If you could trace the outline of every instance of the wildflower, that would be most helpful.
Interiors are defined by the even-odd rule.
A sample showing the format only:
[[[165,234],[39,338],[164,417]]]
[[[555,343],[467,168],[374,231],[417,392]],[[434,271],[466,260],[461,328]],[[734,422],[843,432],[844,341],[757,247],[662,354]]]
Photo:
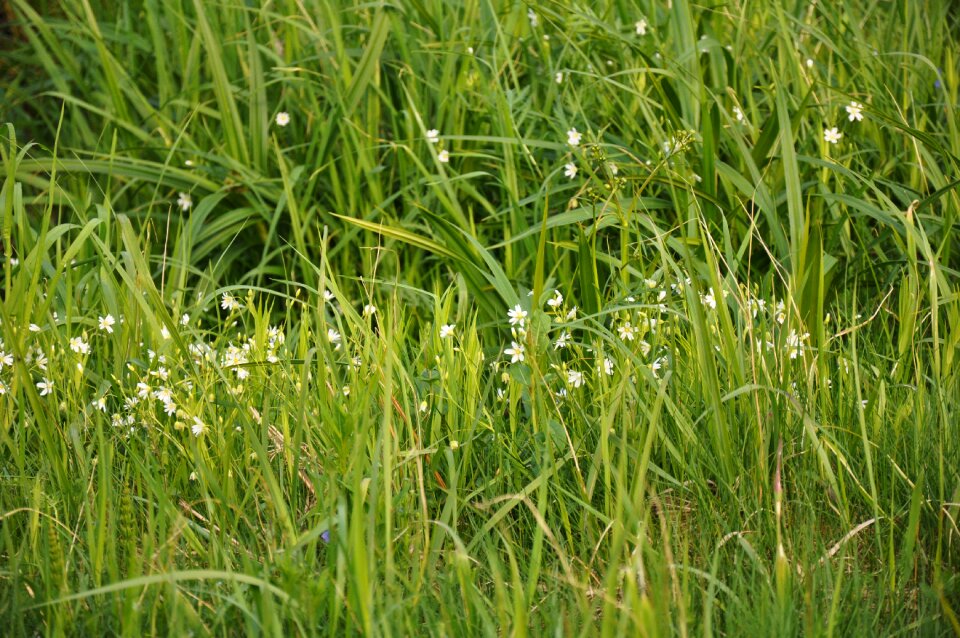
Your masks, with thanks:
[[[183,326],[187,326],[188,325],[190,321],[190,317],[188,314],[184,313],[181,318],[179,323]]]
[[[41,382],[36,383],[36,387],[40,390],[40,396],[46,396],[52,393],[54,385],[54,382],[44,377]]]
[[[222,297],[221,308],[225,310],[232,311],[237,310],[241,308],[241,304],[235,297],[228,293],[224,293]]]
[[[582,387],[583,383],[583,375],[581,372],[574,370],[569,370],[567,373],[567,380],[569,384],[576,388]]]
[[[832,144],[836,145],[841,138],[843,134],[839,132],[837,127],[832,127],[832,128],[824,130],[823,136],[825,141]]]
[[[0,396],[7,394],[8,390],[8,388],[6,384],[1,380],[0,381]]]
[[[195,437],[199,437],[207,431],[208,426],[198,417],[193,417],[193,424],[191,427],[192,432]]]
[[[290,115],[286,112],[278,112],[275,119],[277,126],[284,127],[288,125],[290,121]]]
[[[366,304],[363,309],[363,316],[372,316],[376,314],[377,310],[375,306],[371,304]]]
[[[658,377],[658,372],[663,366],[665,362],[664,357],[659,357],[653,361],[650,365],[651,370],[654,376],[654,377]]]
[[[178,197],[177,204],[183,212],[188,211],[192,206],[192,198],[190,194],[183,192],[179,192]]]
[[[8,353],[4,351],[0,350],[0,370],[5,366],[13,366],[14,359],[12,353]]]
[[[787,335],[785,343],[787,348],[787,352],[790,359],[795,359],[804,352],[804,347],[803,342],[809,339],[809,333],[798,334],[795,330],[791,329],[790,333]]]
[[[738,122],[744,122],[745,116],[743,112],[739,106],[733,106],[733,112]]]
[[[342,337],[338,331],[330,327],[327,332],[327,337],[329,342],[333,345],[335,350],[339,350],[341,346],[341,341]]]
[[[563,296],[558,289],[554,291],[554,296],[545,303],[552,308],[555,309],[561,306],[563,302]]]
[[[34,323],[30,323],[29,328],[30,332],[32,332],[36,333],[41,332],[42,329],[36,324]]]
[[[335,297],[333,293],[330,290],[326,289],[323,292],[323,297],[325,301],[332,301]]]
[[[160,332],[163,339],[168,341],[171,337],[169,330],[166,325],[163,325]]]
[[[707,294],[701,296],[701,303],[709,307],[714,310],[717,308],[716,298],[715,297],[713,288],[711,287]]]
[[[110,313],[108,315],[98,318],[98,325],[99,329],[108,333],[113,333],[113,327],[116,322],[114,318]]]
[[[602,369],[604,373],[608,376],[612,376],[614,373],[614,365],[613,361],[609,358],[604,358],[602,364]]]
[[[349,385],[345,385],[344,387],[343,385],[342,392],[343,396],[347,397],[351,394],[351,389]]]
[[[539,16],[535,13],[533,9],[528,9],[527,16],[530,23],[530,26],[534,28],[538,26],[539,22]]]
[[[566,314],[565,319],[567,321],[573,321],[576,319],[578,307],[575,306]]]
[[[575,147],[579,145],[582,138],[582,134],[575,129],[577,128],[572,128],[567,131],[567,141],[569,145]]]
[[[511,363],[515,363],[524,361],[524,345],[513,340],[511,347],[504,350],[504,354],[511,356]]]
[[[426,132],[427,141],[432,144],[437,144],[439,141],[439,131],[436,129],[431,129]]]
[[[636,35],[643,36],[647,34],[647,30],[649,25],[646,19],[642,18],[635,23],[635,27]]]
[[[857,102],[853,101],[845,107],[845,109],[848,115],[849,121],[862,121],[863,119],[862,109],[863,105]]]
[[[98,409],[102,412],[106,412],[107,408],[105,396],[101,396],[93,401],[91,405],[94,409]]]
[[[449,163],[449,153],[446,149],[442,149],[438,154],[438,161],[442,163]]]
[[[807,58],[805,63],[808,68],[813,68],[814,64],[814,60],[811,58]]]
[[[564,170],[564,175],[570,179],[574,179],[577,174],[578,170],[576,165],[573,162],[565,164]]]
[[[524,311],[518,303],[515,307],[508,311],[509,322],[511,326],[516,325],[523,327],[526,317],[527,319],[528,314],[525,310]]]
[[[164,412],[169,416],[175,416],[177,408],[175,404],[171,401],[164,404]]]
[[[628,321],[621,325],[617,328],[620,338],[625,341],[634,341],[636,334],[636,329],[630,324],[632,323]]]
[[[497,388],[496,394],[498,402],[499,401],[503,401],[505,398],[505,392],[503,388]]]
[[[557,84],[561,84],[562,83],[564,78],[564,74],[563,73],[558,71],[555,75],[555,80]]]
[[[455,324],[445,324],[440,327],[439,335],[441,339],[445,339],[449,337],[453,336],[455,328]]]
[[[171,403],[173,398],[172,391],[168,388],[162,387],[152,393],[155,399],[164,403]]]
[[[75,337],[70,339],[69,344],[71,350],[76,353],[81,354],[89,354],[89,344],[80,337]]]
[[[419,405],[419,412],[422,413],[426,413],[428,409],[429,406],[427,401],[426,400],[422,400]]]
[[[567,331],[563,331],[554,344],[554,350],[562,349],[567,346],[571,338],[571,334]]]

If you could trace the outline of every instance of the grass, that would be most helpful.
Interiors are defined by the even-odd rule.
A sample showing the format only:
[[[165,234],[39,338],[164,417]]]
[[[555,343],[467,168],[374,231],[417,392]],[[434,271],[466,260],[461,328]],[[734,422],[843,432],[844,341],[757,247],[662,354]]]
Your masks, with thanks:
[[[960,361],[960,287],[957,11],[949,2],[661,2],[337,1],[9,0],[0,62],[3,278],[0,282],[0,616],[9,635],[849,635],[960,635]]]

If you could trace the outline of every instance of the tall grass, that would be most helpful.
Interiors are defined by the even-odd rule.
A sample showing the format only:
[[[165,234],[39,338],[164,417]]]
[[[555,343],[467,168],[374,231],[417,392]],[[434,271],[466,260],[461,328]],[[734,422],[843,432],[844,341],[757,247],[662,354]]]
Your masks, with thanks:
[[[15,19],[0,53],[3,88],[0,211],[4,265],[0,311],[0,614],[11,635],[184,634],[363,635],[827,635],[960,633],[959,529],[960,301],[958,242],[957,13],[949,2],[722,3],[422,1],[396,4],[316,1],[10,1]]]

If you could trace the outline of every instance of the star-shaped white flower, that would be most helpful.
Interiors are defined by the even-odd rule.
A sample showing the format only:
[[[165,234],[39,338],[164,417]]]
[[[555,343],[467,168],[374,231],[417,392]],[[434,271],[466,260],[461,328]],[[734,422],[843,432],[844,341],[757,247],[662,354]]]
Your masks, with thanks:
[[[582,134],[574,127],[567,131],[567,141],[569,145],[575,147],[579,145],[582,138]]]
[[[283,127],[287,126],[291,120],[290,115],[286,112],[279,112],[276,116],[275,121],[278,126]]]
[[[576,177],[578,170],[577,166],[572,162],[566,164],[564,168],[564,175],[570,179],[572,179]]]
[[[516,325],[523,326],[528,314],[518,303],[516,306],[508,311],[508,316],[510,325]]]
[[[837,127],[832,127],[832,128],[824,130],[824,140],[829,143],[836,145],[841,138],[843,134],[839,132]]]
[[[524,362],[524,352],[525,352],[523,344],[513,341],[510,348],[504,349],[504,354],[511,357],[511,363]]]
[[[430,143],[435,144],[439,142],[439,131],[436,129],[431,129],[426,132],[427,140]]]
[[[849,121],[863,121],[863,116],[862,111],[863,105],[854,101],[845,107],[845,109],[848,115]]]

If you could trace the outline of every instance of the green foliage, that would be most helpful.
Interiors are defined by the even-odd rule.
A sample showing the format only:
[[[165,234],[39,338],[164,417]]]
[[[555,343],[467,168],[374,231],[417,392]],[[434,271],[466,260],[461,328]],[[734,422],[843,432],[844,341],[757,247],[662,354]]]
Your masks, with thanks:
[[[960,431],[960,288],[957,12],[949,2],[632,2],[233,0],[10,0],[0,51],[0,246],[0,619],[9,635],[392,635],[860,635],[870,633],[960,634]]]

